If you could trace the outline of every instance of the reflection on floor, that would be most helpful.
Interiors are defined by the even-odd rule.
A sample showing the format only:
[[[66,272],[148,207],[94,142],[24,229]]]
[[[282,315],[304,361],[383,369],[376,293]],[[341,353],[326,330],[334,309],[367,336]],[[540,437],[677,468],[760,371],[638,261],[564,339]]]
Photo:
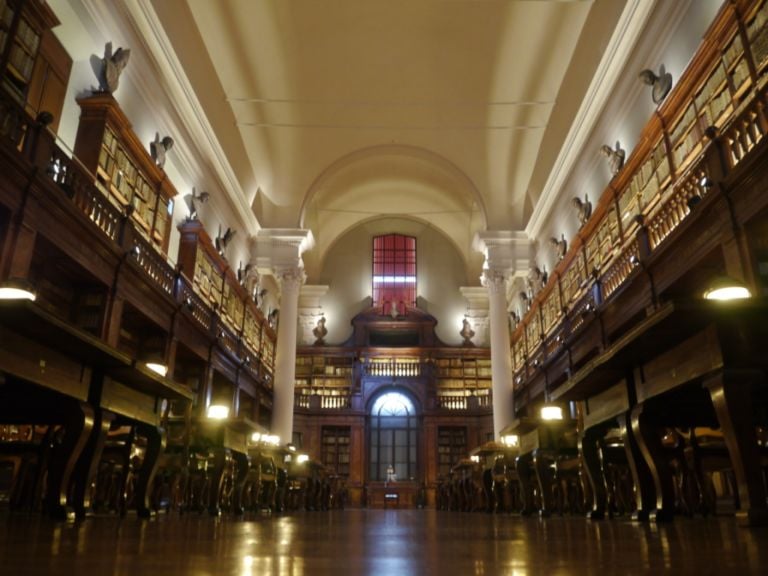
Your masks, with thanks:
[[[400,576],[445,575],[636,574],[665,572],[675,574],[755,574],[768,572],[768,529],[740,529],[733,518],[679,519],[668,525],[637,524],[627,520],[592,522],[579,518],[550,518],[545,520],[507,516],[414,510],[348,510],[344,511],[301,513],[284,517],[226,518],[215,520],[203,515],[163,516],[150,521],[97,517],[78,524],[61,524],[37,517],[0,515],[0,573],[10,575],[182,575],[353,575]]]

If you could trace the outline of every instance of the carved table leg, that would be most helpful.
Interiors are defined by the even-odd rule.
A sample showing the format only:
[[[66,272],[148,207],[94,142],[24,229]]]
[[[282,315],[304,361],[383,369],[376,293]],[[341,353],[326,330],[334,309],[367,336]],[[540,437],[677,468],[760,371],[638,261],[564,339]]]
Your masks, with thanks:
[[[636,510],[633,514],[633,520],[644,521],[649,519],[651,511],[655,508],[656,493],[652,474],[641,452],[631,427],[631,417],[629,412],[617,418],[630,470],[635,487],[635,502]]]
[[[211,516],[219,516],[221,512],[220,502],[221,492],[225,478],[225,472],[228,455],[228,450],[223,448],[214,448],[214,463],[213,470],[211,474],[210,483],[209,504],[208,509]]]
[[[754,424],[751,416],[752,412],[750,388],[750,382],[763,376],[752,373],[737,374],[724,372],[706,382],[705,386],[709,391],[730,457],[736,479],[741,508],[736,514],[739,524],[747,526],[768,524],[768,509],[766,503],[766,491],[763,483],[759,449]]]
[[[71,478],[74,472],[78,460],[92,431],[94,423],[94,412],[90,405],[84,402],[74,401],[66,406],[66,419],[64,423],[64,436],[61,444],[55,451],[49,466],[47,487],[44,505],[45,509],[49,515],[56,519],[63,520],[73,520],[75,516],[74,509],[68,505],[67,496]]]
[[[607,496],[606,482],[600,459],[599,442],[603,435],[602,429],[598,428],[590,428],[584,432],[584,434],[579,441],[579,448],[582,455],[584,466],[593,494],[593,506],[591,511],[587,515],[588,518],[594,520],[603,519],[605,516]]]
[[[250,459],[247,454],[237,452],[233,452],[232,456],[235,461],[236,469],[236,476],[233,489],[233,501],[232,503],[233,513],[240,515],[244,513],[243,498],[243,493],[250,468]]]
[[[674,514],[675,496],[673,478],[658,432],[659,427],[654,419],[646,410],[648,406],[644,403],[634,407],[631,412],[631,419],[632,431],[639,449],[647,464],[654,482],[656,497],[655,509],[650,513],[650,519],[657,522],[670,521]]]
[[[72,504],[78,519],[84,518],[91,506],[90,495],[90,488],[97,475],[107,436],[115,415],[109,411],[97,409],[95,414],[93,431],[90,435],[76,467],[72,500]]]
[[[516,466],[518,473],[518,480],[520,484],[522,505],[521,515],[526,516],[530,515],[534,512],[533,495],[533,486],[531,482],[532,464],[530,455],[519,456],[516,460]]]
[[[554,479],[553,460],[552,455],[538,449],[534,451],[533,462],[538,483],[540,488],[541,500],[541,506],[540,515],[543,517],[549,516],[555,508],[554,489]]]
[[[143,424],[138,426],[138,430],[147,440],[147,444],[144,459],[135,486],[135,496],[137,513],[140,518],[150,518],[154,512],[151,508],[150,500],[152,487],[159,463],[160,457],[166,447],[166,433],[161,427]]]

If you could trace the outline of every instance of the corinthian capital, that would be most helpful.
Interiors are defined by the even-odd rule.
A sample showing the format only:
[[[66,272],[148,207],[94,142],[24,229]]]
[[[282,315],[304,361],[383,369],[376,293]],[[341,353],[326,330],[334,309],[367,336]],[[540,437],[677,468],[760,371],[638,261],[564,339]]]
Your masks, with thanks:
[[[491,295],[500,293],[506,295],[506,284],[508,276],[508,272],[504,270],[492,268],[484,269],[482,276],[480,277],[482,285],[486,287]]]
[[[284,268],[276,271],[276,276],[280,284],[281,292],[295,292],[297,293],[306,280],[306,276],[303,268],[297,266],[295,267]]]

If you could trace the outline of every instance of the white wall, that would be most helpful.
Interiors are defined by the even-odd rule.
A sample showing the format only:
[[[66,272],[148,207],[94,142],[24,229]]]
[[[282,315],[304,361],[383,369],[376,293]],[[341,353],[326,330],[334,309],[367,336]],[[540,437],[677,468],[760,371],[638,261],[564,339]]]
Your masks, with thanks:
[[[160,84],[152,75],[154,69],[148,65],[146,55],[131,31],[111,36],[95,23],[88,11],[79,0],[47,0],[62,24],[53,30],[74,61],[62,114],[58,135],[63,146],[71,151],[74,147],[80,112],[76,99],[90,94],[98,85],[91,63],[92,56],[102,57],[106,41],[112,41],[114,50],[120,47],[131,49],[131,57],[126,69],[120,78],[120,85],[114,96],[131,123],[134,130],[148,150],[156,131],[162,136],[171,135],[175,141],[174,148],[168,153],[165,171],[179,194],[174,200],[174,210],[168,256],[172,264],[176,262],[180,236],[176,226],[184,220],[188,212],[183,196],[195,186],[198,192],[205,190],[211,194],[211,202],[199,208],[200,218],[211,238],[215,238],[221,225],[224,230],[228,227],[238,230],[228,250],[228,260],[235,270],[241,262],[249,262],[248,238],[251,231],[246,229],[229,204],[226,193],[216,188],[216,179],[205,171],[205,162],[199,162],[199,174],[190,174],[179,160],[180,152],[194,153],[182,134],[175,134],[168,124],[169,112],[173,107],[166,94],[159,88]],[[146,88],[153,87],[152,106],[142,97],[138,82]],[[115,5],[116,18],[119,11]]]
[[[426,224],[402,218],[383,218],[364,223],[345,234],[330,248],[324,261],[320,278],[309,278],[309,284],[326,284],[331,287],[321,302],[327,321],[328,334],[326,338],[327,344],[340,344],[352,335],[351,318],[371,305],[372,239],[376,235],[398,233],[415,236],[417,240],[417,287],[418,301],[424,311],[436,317],[438,321],[436,331],[439,338],[448,345],[460,345],[462,340],[458,333],[467,304],[459,290],[460,286],[480,284],[478,280],[466,278],[465,265],[459,252],[448,238]]]
[[[611,179],[607,159],[599,154],[599,146],[604,144],[614,145],[618,139],[629,157],[638,141],[642,130],[654,112],[656,105],[652,102],[650,88],[638,79],[639,72],[646,67],[658,71],[660,64],[664,64],[676,84],[700,44],[702,38],[723,3],[722,0],[693,0],[685,11],[680,12],[677,23],[666,22],[655,14],[645,30],[643,39],[630,58],[622,76],[622,80],[602,112],[600,121],[589,137],[587,147],[580,152],[580,159],[574,167],[563,189],[558,192],[558,198],[536,241],[535,261],[550,272],[557,263],[555,254],[548,244],[548,239],[564,234],[570,243],[578,229],[578,221],[570,202],[575,195],[583,198],[587,193],[594,209]],[[671,25],[673,29],[660,40],[659,31]]]

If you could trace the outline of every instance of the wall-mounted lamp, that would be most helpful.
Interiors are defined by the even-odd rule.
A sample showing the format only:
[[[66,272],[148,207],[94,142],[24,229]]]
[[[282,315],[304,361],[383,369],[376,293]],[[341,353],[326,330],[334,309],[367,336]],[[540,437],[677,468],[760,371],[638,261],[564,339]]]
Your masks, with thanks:
[[[213,404],[208,407],[207,414],[207,418],[214,420],[223,420],[229,417],[230,408],[227,406],[219,404]]]
[[[157,362],[146,362],[145,364],[147,368],[160,375],[161,376],[165,377],[168,371],[168,367],[164,364]]]
[[[704,299],[711,300],[725,301],[750,298],[752,295],[749,289],[741,282],[727,276],[717,276],[711,283],[703,295]]]
[[[0,300],[23,300],[36,301],[36,292],[31,284],[27,280],[19,278],[11,278],[0,283]]]
[[[278,446],[280,443],[280,437],[276,435],[262,435],[261,437],[261,441],[265,444],[267,444],[273,446]]]
[[[510,447],[515,447],[519,446],[519,436],[515,434],[509,434],[501,437],[501,441],[505,446]]]
[[[547,421],[563,420],[563,411],[561,407],[556,405],[550,404],[545,404],[540,411],[540,416],[542,420]]]

